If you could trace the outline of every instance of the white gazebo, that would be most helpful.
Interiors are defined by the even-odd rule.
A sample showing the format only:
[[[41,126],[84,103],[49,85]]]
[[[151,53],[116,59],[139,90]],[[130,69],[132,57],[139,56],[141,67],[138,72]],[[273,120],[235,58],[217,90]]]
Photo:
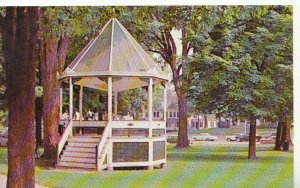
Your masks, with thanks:
[[[72,118],[74,110],[73,105],[73,84],[80,86],[79,99],[79,120],[70,119],[57,147],[57,166],[62,167],[92,168],[100,170],[105,169],[111,170],[115,167],[130,167],[143,166],[151,169],[157,165],[163,166],[166,162],[166,118],[167,96],[167,87],[168,77],[160,69],[150,57],[117,19],[111,18],[104,26],[97,37],[89,42],[85,47],[66,69],[60,77],[60,80],[69,83],[69,113]],[[148,87],[148,116],[147,120],[117,120],[117,100],[118,92],[141,87]],[[83,88],[86,87],[108,92],[108,99],[107,120],[103,121],[86,121],[82,119],[83,105]],[[164,119],[157,121],[153,119],[152,102],[153,85],[159,84],[164,86]],[[86,135],[82,134],[87,128],[98,128],[98,135]],[[61,107],[60,112],[62,112],[62,88],[61,91]],[[113,99],[114,101],[114,113],[113,110]]]

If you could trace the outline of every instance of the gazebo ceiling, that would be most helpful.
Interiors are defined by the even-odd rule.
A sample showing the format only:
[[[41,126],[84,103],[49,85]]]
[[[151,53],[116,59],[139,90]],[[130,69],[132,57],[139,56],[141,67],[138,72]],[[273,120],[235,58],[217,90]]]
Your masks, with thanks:
[[[113,78],[113,81],[112,90],[117,92],[131,89],[145,87],[143,86],[148,86],[148,80],[147,80],[143,78],[129,77],[115,77],[117,78]],[[105,91],[108,91],[108,85],[106,81],[107,80],[100,79],[96,77],[84,77],[74,83],[75,85],[79,85],[87,87],[94,89]],[[159,81],[160,80],[156,79],[154,80],[154,84],[158,83]]]
[[[74,84],[93,88],[96,89],[107,90],[107,83],[94,77],[103,77],[114,76],[113,91],[120,91],[135,88],[146,86],[147,82],[141,78],[153,77],[159,80],[168,80],[169,78],[155,63],[151,58],[116,18],[111,18],[105,25],[100,32],[100,33],[95,39],[91,40],[73,61],[62,74],[61,79],[69,77],[83,78]]]

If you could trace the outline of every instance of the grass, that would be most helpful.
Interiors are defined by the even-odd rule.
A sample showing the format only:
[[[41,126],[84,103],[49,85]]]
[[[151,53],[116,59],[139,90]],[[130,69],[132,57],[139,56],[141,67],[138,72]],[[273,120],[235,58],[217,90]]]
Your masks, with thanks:
[[[251,161],[247,160],[247,145],[224,145],[220,146],[214,145],[205,145],[202,143],[195,145],[188,149],[175,149],[173,145],[168,145],[168,165],[166,169],[157,169],[152,171],[144,170],[128,171],[130,170],[107,172],[108,171],[98,172],[82,172],[62,171],[47,169],[49,164],[40,162],[36,166],[36,183],[51,187],[79,187],[123,187],[121,188],[160,187],[184,188],[195,187],[208,188],[220,187],[224,188],[228,187],[243,188],[253,187],[258,188],[268,188],[293,187],[293,150],[286,152],[280,152],[272,151],[273,146],[261,145],[257,145],[257,153],[258,159]],[[7,163],[6,154],[7,152],[5,148],[0,148],[0,173],[7,174]]]

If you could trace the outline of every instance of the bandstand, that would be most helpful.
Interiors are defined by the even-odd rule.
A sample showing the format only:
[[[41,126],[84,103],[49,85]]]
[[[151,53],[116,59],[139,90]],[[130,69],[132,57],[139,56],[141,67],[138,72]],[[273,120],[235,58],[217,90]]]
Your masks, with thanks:
[[[155,166],[163,167],[166,163],[166,118],[167,96],[167,88],[168,76],[164,74],[151,58],[136,41],[116,18],[111,18],[104,26],[97,37],[90,41],[67,68],[60,77],[61,81],[69,84],[69,114],[74,114],[73,99],[73,89],[74,85],[80,86],[79,95],[79,120],[70,119],[66,125],[65,129],[57,146],[57,167],[84,168],[102,170],[104,169],[111,170],[118,167],[146,167],[151,170]],[[148,103],[147,118],[138,120],[118,120],[117,115],[117,100],[118,92],[135,88],[147,88],[148,96]],[[83,95],[84,87],[105,91],[108,97],[107,120],[101,121],[92,120],[88,121],[83,120]],[[153,86],[158,84],[164,87],[163,98],[163,120],[153,120]],[[85,135],[86,129],[98,129],[97,134],[93,135]],[[61,99],[61,107],[60,112],[62,112],[62,96]]]

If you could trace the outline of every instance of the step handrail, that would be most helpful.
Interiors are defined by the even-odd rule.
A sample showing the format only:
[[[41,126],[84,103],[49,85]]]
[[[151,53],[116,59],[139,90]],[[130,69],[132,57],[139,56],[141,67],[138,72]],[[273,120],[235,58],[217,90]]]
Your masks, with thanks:
[[[110,123],[108,123],[104,130],[101,138],[97,146],[98,146],[97,151],[96,149],[97,153],[96,160],[99,161],[99,158],[102,151],[103,150],[105,149],[105,145],[107,141],[107,138],[110,137]],[[103,162],[102,160],[102,163],[97,162],[97,168],[100,169],[101,165],[104,165],[102,164]],[[107,153],[108,152],[104,153],[107,154]],[[107,151],[106,149],[105,151]]]
[[[66,128],[65,131],[64,131],[60,141],[57,146],[57,161],[59,158],[59,156],[69,136],[71,135],[73,127],[72,125],[72,121],[71,119],[68,123]]]

